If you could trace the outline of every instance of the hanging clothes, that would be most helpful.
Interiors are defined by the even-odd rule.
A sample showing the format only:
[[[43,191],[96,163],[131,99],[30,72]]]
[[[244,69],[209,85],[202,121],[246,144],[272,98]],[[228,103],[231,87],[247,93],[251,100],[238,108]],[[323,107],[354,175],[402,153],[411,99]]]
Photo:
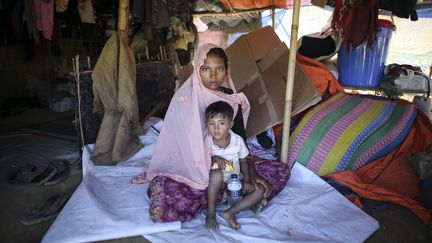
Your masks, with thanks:
[[[418,16],[416,11],[415,8],[417,1],[418,0],[379,0],[379,5],[380,9],[382,9],[392,11],[392,14],[398,16],[396,17],[405,18],[409,18],[413,21],[414,21],[418,20]]]
[[[36,17],[36,22],[37,30],[41,31],[44,38],[51,41],[52,37],[54,24],[54,1],[52,0],[34,0],[34,4]]]
[[[332,28],[338,33],[342,33],[343,43],[346,49],[355,48],[365,41],[370,45],[375,41],[376,33],[378,29],[378,14],[379,0],[370,0],[366,1],[360,0],[352,0],[348,1],[340,0],[336,0],[332,21]]]
[[[113,165],[120,161],[124,161],[132,156],[143,147],[138,138],[140,128],[136,86],[136,68],[134,55],[127,43],[118,32],[114,32],[104,47],[92,73],[94,100],[94,112],[104,112],[104,114],[91,159],[95,164],[102,165]]]
[[[152,3],[152,23],[155,29],[157,29],[166,28],[170,26],[169,16],[167,8],[166,1],[164,0],[153,0]]]
[[[25,0],[24,4],[23,21],[27,22],[27,26],[28,34],[30,37],[30,39],[34,39],[35,43],[39,43],[39,33],[37,28],[36,21],[35,1],[31,0]]]
[[[82,2],[83,5],[78,7],[78,9],[80,17],[82,23],[95,24],[96,24],[95,17],[95,12],[91,0],[84,0],[86,1]],[[81,3],[79,0],[79,4]]]
[[[67,10],[68,6],[68,4],[69,0],[55,0],[55,6],[56,12],[65,12]]]
[[[23,24],[20,17],[22,9],[22,1],[12,1],[4,1],[0,6],[0,35],[1,37],[0,42],[0,46],[14,45],[21,42],[23,39]]]

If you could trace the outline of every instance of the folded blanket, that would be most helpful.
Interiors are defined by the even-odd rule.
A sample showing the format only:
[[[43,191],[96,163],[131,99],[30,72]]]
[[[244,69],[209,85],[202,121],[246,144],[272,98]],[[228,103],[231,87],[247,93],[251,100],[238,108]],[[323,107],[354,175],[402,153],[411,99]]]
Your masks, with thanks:
[[[354,95],[339,93],[326,100],[308,112],[294,131],[290,139],[289,152],[289,163],[299,162],[319,175],[324,175],[334,172],[357,168],[386,154],[402,142],[411,127],[417,113],[413,105],[402,105],[386,100],[380,100]]]

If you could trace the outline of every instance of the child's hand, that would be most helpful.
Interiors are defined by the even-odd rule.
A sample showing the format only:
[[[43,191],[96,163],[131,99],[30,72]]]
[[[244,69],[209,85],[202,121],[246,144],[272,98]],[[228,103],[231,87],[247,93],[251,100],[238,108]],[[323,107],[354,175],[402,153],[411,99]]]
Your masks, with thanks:
[[[234,166],[232,161],[226,161],[224,169],[224,171],[234,172],[235,171]]]
[[[243,193],[248,194],[254,191],[254,186],[249,182],[243,182],[242,189]]]
[[[212,156],[212,160],[213,164],[211,168],[212,169],[222,169],[222,171],[225,167],[225,165],[228,161],[224,159],[223,158],[218,156],[214,156],[213,158]]]

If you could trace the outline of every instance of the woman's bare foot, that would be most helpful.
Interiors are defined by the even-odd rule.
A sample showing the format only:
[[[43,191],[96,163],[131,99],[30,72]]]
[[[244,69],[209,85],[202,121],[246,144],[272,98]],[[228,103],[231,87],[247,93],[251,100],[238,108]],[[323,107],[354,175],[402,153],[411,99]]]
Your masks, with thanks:
[[[240,229],[240,225],[236,220],[236,216],[228,211],[222,211],[224,212],[220,212],[220,216],[226,221],[227,221],[230,227],[236,230],[238,230]]]
[[[207,229],[215,231],[218,231],[219,229],[219,225],[215,217],[215,215],[206,215],[205,225],[204,225]]]

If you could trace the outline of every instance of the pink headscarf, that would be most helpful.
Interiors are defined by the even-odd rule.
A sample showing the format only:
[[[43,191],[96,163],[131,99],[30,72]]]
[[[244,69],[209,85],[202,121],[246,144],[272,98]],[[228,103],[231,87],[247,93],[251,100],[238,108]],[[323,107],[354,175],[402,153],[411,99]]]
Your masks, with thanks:
[[[211,160],[209,142],[211,138],[208,134],[204,115],[206,107],[214,102],[222,100],[230,104],[233,108],[236,115],[239,105],[241,105],[243,114],[244,124],[246,126],[250,108],[249,102],[243,93],[236,93],[230,73],[230,65],[228,65],[226,79],[224,83],[228,88],[233,89],[234,93],[230,95],[219,91],[214,91],[205,87],[201,80],[199,73],[200,67],[204,62],[210,49],[218,46],[211,44],[205,44],[198,49],[194,59],[194,70],[192,75],[180,88],[175,94],[170,103],[161,132],[158,139],[147,173],[147,181],[159,175],[166,176],[200,190],[206,189],[208,185]]]

